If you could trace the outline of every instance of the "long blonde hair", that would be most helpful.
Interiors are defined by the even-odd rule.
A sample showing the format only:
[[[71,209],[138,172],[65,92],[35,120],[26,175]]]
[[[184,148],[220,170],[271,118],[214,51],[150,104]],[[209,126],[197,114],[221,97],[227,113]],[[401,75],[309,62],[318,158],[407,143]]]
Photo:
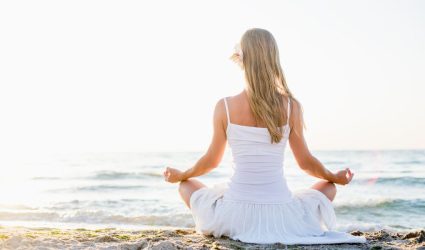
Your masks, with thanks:
[[[291,100],[291,104],[296,100],[293,96],[287,85],[283,71],[280,64],[278,46],[273,36],[268,30],[257,28],[253,28],[246,31],[243,35],[239,44],[242,56],[242,60],[238,62],[244,70],[247,86],[247,90],[248,100],[256,122],[262,121],[264,122],[271,136],[271,142],[279,143],[283,136],[282,126],[288,118],[287,105],[282,97],[285,96]],[[230,58],[236,62],[241,55],[235,52]]]

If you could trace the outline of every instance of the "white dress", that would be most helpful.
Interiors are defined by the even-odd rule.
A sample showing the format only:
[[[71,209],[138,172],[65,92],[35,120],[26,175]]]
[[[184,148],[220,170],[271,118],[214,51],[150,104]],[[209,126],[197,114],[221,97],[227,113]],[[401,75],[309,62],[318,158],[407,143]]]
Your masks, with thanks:
[[[332,231],[336,223],[335,212],[331,202],[322,192],[310,188],[298,190],[293,192],[288,188],[283,167],[284,153],[290,130],[288,123],[284,126],[284,136],[278,144],[271,144],[270,134],[266,128],[237,125],[230,122],[227,100],[224,98],[228,124],[226,131],[228,142],[232,152],[234,173],[229,181],[198,189],[190,196],[190,207],[195,224],[195,228],[197,233],[219,237],[224,235],[236,240],[248,243],[269,244],[278,243],[289,244],[321,244],[344,243],[365,243],[367,239],[363,236],[354,236],[345,232]],[[288,122],[290,106],[290,101],[288,107]]]

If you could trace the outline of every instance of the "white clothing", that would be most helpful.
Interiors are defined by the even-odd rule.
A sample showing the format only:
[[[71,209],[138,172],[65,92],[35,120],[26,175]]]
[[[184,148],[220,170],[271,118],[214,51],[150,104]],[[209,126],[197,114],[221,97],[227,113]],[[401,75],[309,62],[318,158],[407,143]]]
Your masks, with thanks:
[[[227,99],[224,98],[227,117],[227,127],[226,131],[228,142],[232,152],[234,173],[229,181],[198,189],[190,196],[190,207],[195,223],[195,228],[198,233],[219,237],[223,235],[243,242],[265,244],[281,243],[290,245],[295,244],[365,243],[367,239],[363,236],[355,236],[344,232],[332,231],[336,224],[335,212],[331,202],[322,192],[309,188],[292,192],[288,187],[284,173],[283,165],[285,148],[287,144],[290,131],[289,123],[290,107],[290,99],[288,103],[288,119],[286,125],[282,126],[284,136],[279,143],[271,143],[271,138],[267,128],[245,126],[231,123],[228,108]]]

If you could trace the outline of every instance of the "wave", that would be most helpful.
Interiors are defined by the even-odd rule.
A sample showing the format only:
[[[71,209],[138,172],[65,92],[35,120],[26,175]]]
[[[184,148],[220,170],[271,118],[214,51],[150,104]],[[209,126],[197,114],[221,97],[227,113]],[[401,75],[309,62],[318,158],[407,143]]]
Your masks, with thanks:
[[[87,178],[90,178],[88,179],[105,180],[126,179],[137,179],[156,178],[163,178],[163,176],[162,172],[147,171],[145,172],[129,172],[107,171],[98,171],[93,175]],[[221,177],[226,174],[221,173],[218,171],[213,171],[215,172],[210,172],[206,177]]]
[[[406,161],[397,161],[393,162],[394,164],[401,165],[418,165],[425,164],[425,162],[424,161],[416,160],[410,160]]]
[[[395,211],[401,211],[405,212],[410,211],[413,213],[417,213],[425,215],[425,199],[413,199],[409,200],[403,199],[392,199],[388,198],[376,199],[369,199],[371,198],[360,201],[356,201],[340,203],[335,203],[335,208],[337,211],[344,212],[342,211],[352,212],[358,209],[360,212],[364,212],[364,209],[386,211],[390,210]]]
[[[66,192],[85,191],[103,191],[124,190],[135,190],[148,188],[148,186],[142,185],[88,185],[90,186],[85,186],[69,188],[53,189],[47,191],[50,192]]]
[[[0,204],[0,209],[15,210],[37,210],[37,208],[36,208],[21,204]]]
[[[403,176],[401,177],[378,177],[368,178],[358,179],[354,179],[352,183],[355,183],[363,185],[366,184],[371,184],[369,185],[376,184],[395,185],[416,186],[420,186],[425,185],[425,178],[419,177],[407,176]]]
[[[77,177],[69,177],[63,178],[59,177],[39,176],[31,178],[31,180],[42,180],[46,181],[53,180],[62,180],[66,179],[71,180],[88,179],[95,180],[106,180],[129,179],[136,179],[157,178],[161,178],[163,177],[162,173],[154,172],[129,172],[109,171],[99,171],[89,176]]]
[[[91,186],[86,186],[74,188],[77,190],[82,191],[99,191],[104,190],[102,191],[111,190],[121,190],[138,189],[142,189],[147,187],[148,186],[140,185],[95,185]]]
[[[395,201],[395,199],[387,198],[375,198],[377,199],[369,198],[364,198],[366,199],[358,200],[353,200],[341,202],[335,201],[334,203],[334,207],[337,208],[358,208],[377,207],[384,206],[391,203]]]
[[[108,199],[104,200],[76,200],[56,202],[42,206],[41,209],[52,211],[64,211],[80,209],[89,209],[87,208],[95,209],[102,208],[111,211],[115,209],[120,210],[123,208],[129,209],[133,209],[136,211],[142,211],[151,213],[164,212],[172,212],[173,207],[165,206],[157,206],[160,200],[156,199]]]
[[[395,227],[390,227],[379,223],[363,222],[358,221],[352,222],[348,221],[344,221],[339,218],[339,221],[336,227],[336,230],[340,231],[349,232],[360,230],[361,231],[376,231],[384,229],[387,230],[393,230],[397,228]],[[405,228],[408,229],[410,228]]]
[[[105,180],[122,179],[139,179],[149,177],[162,177],[162,173],[152,172],[128,172],[108,171],[99,171],[94,175],[88,178],[95,179]]]
[[[57,212],[0,212],[0,221],[51,221],[63,223],[77,223],[100,224],[114,224],[137,225],[173,226],[178,227],[194,227],[193,218],[190,213],[185,213],[165,215],[151,215],[129,216],[110,214],[104,211],[79,211],[72,213],[67,213],[61,214]]]

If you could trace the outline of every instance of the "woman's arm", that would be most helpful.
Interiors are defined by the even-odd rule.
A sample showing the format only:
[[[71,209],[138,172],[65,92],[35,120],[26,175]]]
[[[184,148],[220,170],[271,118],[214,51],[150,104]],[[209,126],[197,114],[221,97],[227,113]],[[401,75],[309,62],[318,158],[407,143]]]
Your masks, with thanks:
[[[312,176],[319,178],[338,184],[344,185],[350,182],[352,178],[353,174],[348,168],[340,171],[335,174],[325,168],[323,164],[315,157],[311,154],[304,137],[303,131],[304,127],[303,122],[303,116],[301,106],[298,101],[295,100],[291,102],[293,106],[291,110],[290,124],[291,130],[289,138],[289,143],[295,158],[300,168],[307,173]]]
[[[167,167],[166,171],[164,173],[167,181],[172,182],[176,182],[185,180],[194,177],[200,176],[206,174],[219,165],[223,156],[226,146],[227,139],[224,127],[224,123],[226,120],[226,114],[223,99],[220,99],[216,104],[214,111],[213,120],[213,135],[212,140],[208,149],[206,153],[198,160],[194,166],[184,172],[180,172],[179,170]]]

